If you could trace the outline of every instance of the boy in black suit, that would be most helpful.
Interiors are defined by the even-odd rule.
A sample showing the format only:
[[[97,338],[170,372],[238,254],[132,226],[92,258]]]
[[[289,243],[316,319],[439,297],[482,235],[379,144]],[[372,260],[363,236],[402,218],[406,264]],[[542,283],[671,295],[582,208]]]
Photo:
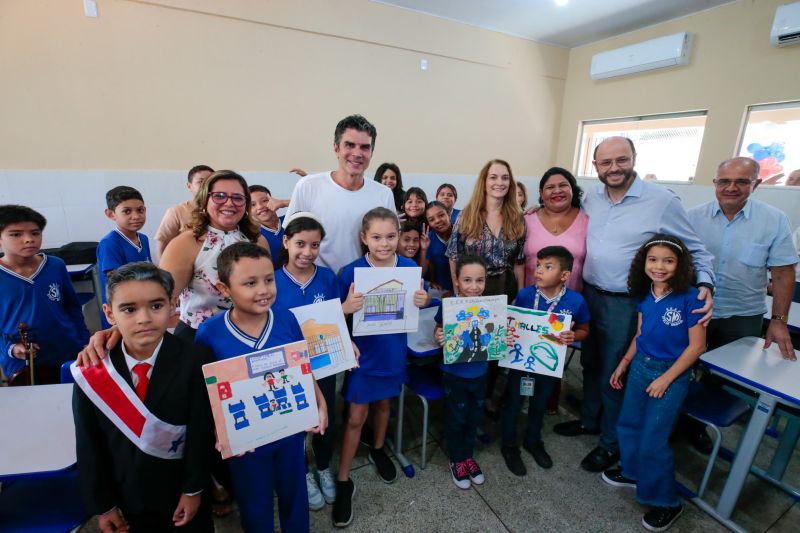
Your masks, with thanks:
[[[102,531],[214,531],[210,508],[202,494],[209,481],[209,458],[214,446],[213,425],[201,365],[213,358],[205,347],[187,343],[165,332],[171,312],[170,300],[174,284],[170,274],[149,263],[137,262],[119,268],[109,275],[106,288],[108,301],[103,307],[109,322],[116,325],[123,339],[97,367],[72,366],[72,372],[76,382],[73,404],[76,432],[78,462],[85,501],[90,512],[98,515]]]

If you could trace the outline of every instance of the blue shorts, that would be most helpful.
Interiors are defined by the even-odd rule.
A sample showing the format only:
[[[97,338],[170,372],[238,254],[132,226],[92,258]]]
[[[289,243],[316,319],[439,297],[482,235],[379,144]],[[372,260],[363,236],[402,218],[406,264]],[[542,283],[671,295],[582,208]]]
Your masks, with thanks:
[[[390,376],[378,376],[368,375],[355,370],[346,374],[345,380],[342,393],[345,400],[350,403],[363,404],[367,404],[376,401],[397,397],[400,395],[404,379],[404,373]]]

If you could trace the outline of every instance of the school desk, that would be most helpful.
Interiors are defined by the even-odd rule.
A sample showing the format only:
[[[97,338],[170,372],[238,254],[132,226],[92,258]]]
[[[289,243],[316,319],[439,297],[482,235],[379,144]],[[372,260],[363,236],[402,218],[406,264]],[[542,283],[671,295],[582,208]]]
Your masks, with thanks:
[[[752,472],[796,497],[800,497],[800,491],[786,484],[782,478],[800,435],[800,423],[796,417],[790,417],[768,469],[764,471],[753,466],[753,461],[768,424],[776,408],[780,406],[800,407],[800,361],[790,361],[782,358],[778,347],[775,343],[767,350],[763,350],[764,338],[746,337],[701,355],[701,360],[712,373],[754,392],[758,398],[750,419],[742,435],[717,505],[713,507],[699,498],[692,499],[703,510],[734,531],[744,531],[730,519],[748,474]],[[794,352],[800,360],[800,352]]]
[[[3,429],[4,436],[0,441],[0,480],[41,475],[62,471],[76,463],[75,433],[72,410],[73,385],[70,384],[0,387],[0,425]]]

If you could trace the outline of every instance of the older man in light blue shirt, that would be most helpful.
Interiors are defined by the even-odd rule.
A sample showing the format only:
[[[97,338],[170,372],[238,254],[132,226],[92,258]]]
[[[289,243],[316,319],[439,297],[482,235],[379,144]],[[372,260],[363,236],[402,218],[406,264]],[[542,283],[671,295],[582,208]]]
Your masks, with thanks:
[[[712,349],[746,336],[760,336],[764,313],[766,312],[765,295],[768,281],[767,270],[772,271],[773,291],[772,317],[766,335],[766,346],[776,341],[785,359],[795,359],[794,352],[786,322],[795,284],[795,266],[798,262],[797,252],[793,243],[788,218],[783,212],[769,205],[749,197],[760,183],[758,163],[748,158],[740,157],[721,162],[714,182],[717,199],[691,209],[688,214],[692,225],[714,257],[714,269],[717,277],[714,314],[708,329],[708,348]]]
[[[591,312],[590,337],[583,345],[581,356],[584,395],[581,408],[581,419],[556,425],[555,432],[567,436],[602,433],[598,445],[582,460],[581,467],[592,472],[600,472],[612,466],[619,458],[616,425],[623,398],[622,392],[611,387],[609,379],[635,334],[637,322],[636,301],[628,295],[627,278],[634,255],[644,242],[657,233],[665,233],[681,238],[691,252],[702,299],[706,299],[706,305],[697,311],[705,314],[703,321],[711,318],[713,282],[712,257],[692,229],[680,200],[673,192],[660,185],[641,180],[634,171],[636,152],[631,140],[620,137],[612,137],[601,142],[595,150],[594,163],[601,183],[586,195],[582,207],[589,216],[586,257],[583,274],[585,283],[583,294]]]

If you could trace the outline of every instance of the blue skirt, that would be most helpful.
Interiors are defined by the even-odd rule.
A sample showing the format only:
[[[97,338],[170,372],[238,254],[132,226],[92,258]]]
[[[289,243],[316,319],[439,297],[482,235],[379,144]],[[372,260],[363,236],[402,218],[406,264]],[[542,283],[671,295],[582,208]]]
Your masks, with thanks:
[[[365,404],[390,398],[399,397],[404,379],[404,373],[390,376],[376,376],[365,374],[356,369],[346,374],[342,395],[348,403]]]

